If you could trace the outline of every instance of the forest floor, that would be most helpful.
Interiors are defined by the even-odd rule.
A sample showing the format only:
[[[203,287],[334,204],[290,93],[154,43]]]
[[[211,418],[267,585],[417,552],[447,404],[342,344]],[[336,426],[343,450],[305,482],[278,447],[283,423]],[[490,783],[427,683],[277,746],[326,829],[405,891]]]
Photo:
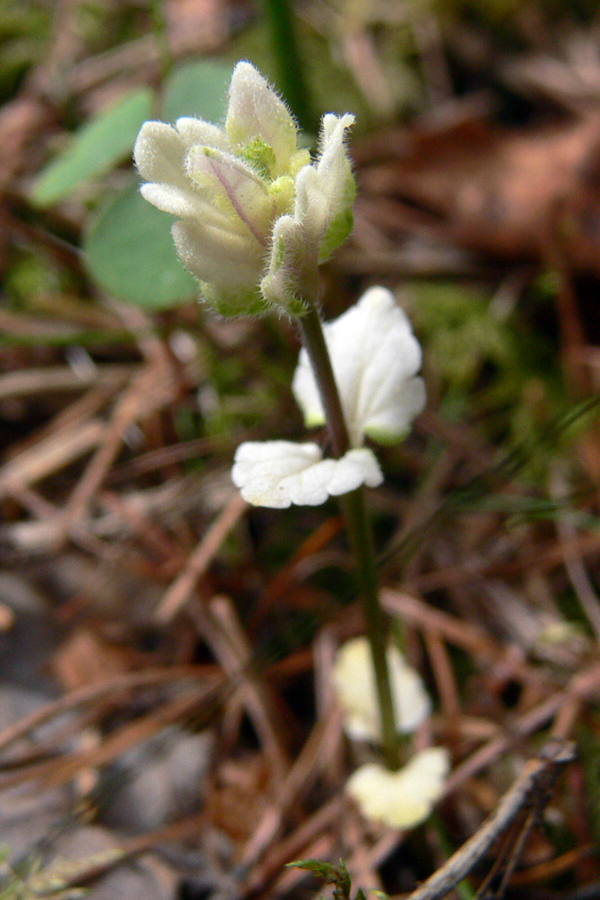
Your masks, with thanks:
[[[399,830],[366,819],[343,790],[351,771],[376,751],[348,740],[331,678],[338,646],[364,629],[353,581],[353,564],[337,505],[271,510],[248,507],[230,481],[233,453],[246,438],[304,438],[290,386],[299,348],[298,333],[286,320],[220,320],[194,298],[182,270],[176,299],[164,297],[144,235],[121,232],[105,212],[114,197],[137,197],[129,137],[96,132],[82,151],[80,130],[129,93],[154,116],[168,77],[206,58],[225,67],[245,57],[277,82],[276,55],[263,4],[234,0],[95,0],[0,0],[0,561],[0,840],[6,848],[0,874],[0,898],[67,897],[82,886],[92,899],[310,898],[333,889],[289,862],[303,857],[345,864],[357,888],[409,895],[475,834],[467,875],[454,888],[464,900],[500,895],[531,900],[588,900],[600,894],[600,426],[600,16],[593,2],[306,2],[293,5],[311,113],[355,111],[358,119],[349,145],[358,185],[354,232],[323,270],[323,316],[334,319],[374,283],[394,290],[423,346],[428,405],[404,443],[377,452],[387,480],[367,496],[375,527],[383,605],[433,700],[433,713],[413,737],[415,747],[444,746],[452,768],[433,815],[414,829]],[[576,754],[566,765],[544,762],[547,779],[520,787],[554,739],[575,741]],[[483,824],[508,795],[511,823],[486,850]],[[48,167],[61,155],[66,168],[50,175]],[[196,70],[184,70],[192,93]],[[80,140],[76,163],[67,153]]]

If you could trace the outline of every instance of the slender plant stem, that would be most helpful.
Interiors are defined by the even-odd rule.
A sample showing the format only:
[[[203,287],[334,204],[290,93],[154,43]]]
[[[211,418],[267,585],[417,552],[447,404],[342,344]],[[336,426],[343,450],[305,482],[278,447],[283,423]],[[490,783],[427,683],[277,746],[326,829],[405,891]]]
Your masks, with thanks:
[[[311,109],[311,101],[304,73],[304,69],[296,33],[293,4],[288,0],[262,0],[265,11],[273,49],[276,58],[282,90],[289,105],[303,130],[310,133],[316,127]]]
[[[317,383],[324,408],[334,456],[338,458],[342,457],[350,448],[350,440],[341,402],[324,336],[323,330],[319,314],[315,306],[310,303],[307,313],[298,319],[304,347],[306,348]]]
[[[382,728],[382,748],[387,767],[395,770],[399,764],[399,747],[386,653],[386,624],[384,614],[379,602],[377,575],[373,538],[365,502],[364,489],[361,487],[341,497],[356,563],[358,582],[362,600],[368,639],[372,655]],[[309,356],[325,412],[334,456],[339,458],[345,454],[350,447],[348,431],[324,336],[320,317],[315,305],[310,304],[307,314],[298,320],[304,345]]]
[[[174,59],[168,36],[168,27],[163,0],[151,0],[149,7],[151,26],[158,47],[159,53],[160,83],[163,83],[169,74],[174,64]]]
[[[382,749],[387,766],[394,771],[399,766],[399,741],[396,728],[394,711],[386,653],[387,629],[384,614],[379,602],[377,574],[372,532],[365,502],[364,489],[361,487],[341,498],[344,509],[357,566],[357,573],[362,599],[367,633],[372,655],[380,710],[382,733]]]

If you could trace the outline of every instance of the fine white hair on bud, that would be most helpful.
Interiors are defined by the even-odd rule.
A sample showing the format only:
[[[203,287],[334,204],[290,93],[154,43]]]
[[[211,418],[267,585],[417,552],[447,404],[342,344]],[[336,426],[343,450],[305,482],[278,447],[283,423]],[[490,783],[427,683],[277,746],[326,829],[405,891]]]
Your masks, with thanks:
[[[178,219],[172,228],[176,249],[184,264],[199,281],[202,297],[220,313],[227,316],[262,314],[272,309],[293,316],[303,315],[306,309],[303,297],[314,295],[316,268],[351,231],[355,185],[343,138],[354,119],[352,115],[323,117],[317,159],[311,163],[309,151],[298,147],[298,128],[289,109],[259,72],[249,62],[241,61],[234,69],[230,86],[228,110],[223,128],[190,116],[178,119],[174,126],[160,122],[145,122],[134,147],[135,164],[146,182],[141,189],[144,199]]]
[[[345,145],[346,132],[354,122],[354,116],[347,114],[340,117],[330,114],[323,117],[319,142],[319,154],[315,163],[301,169],[296,179],[295,203],[292,211],[278,219],[273,230],[272,249],[267,272],[261,283],[262,294],[274,304],[286,305],[306,291],[316,293],[314,279],[318,264],[324,262],[347,237],[353,226],[352,206],[355,198],[356,187]]]

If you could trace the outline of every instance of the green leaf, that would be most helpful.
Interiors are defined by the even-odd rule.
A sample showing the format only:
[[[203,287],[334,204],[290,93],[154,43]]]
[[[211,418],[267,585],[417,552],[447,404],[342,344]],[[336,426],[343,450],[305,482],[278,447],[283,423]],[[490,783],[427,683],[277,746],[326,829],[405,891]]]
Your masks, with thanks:
[[[210,122],[217,123],[224,119],[227,109],[229,85],[234,67],[229,63],[212,59],[206,59],[187,64],[176,69],[167,81],[164,90],[163,117],[166,121],[173,122],[178,118],[184,116],[195,116]]]
[[[143,123],[150,115],[152,103],[152,93],[147,87],[130,92],[117,103],[102,111],[100,115],[77,130],[67,148],[56,156],[42,171],[34,182],[30,195],[31,202],[40,207],[47,207],[68,196],[81,184],[102,175],[130,156],[138,133]]]
[[[88,268],[92,277],[104,291],[123,301],[135,303],[148,309],[165,309],[196,299],[199,291],[197,282],[185,269],[177,256],[170,231],[172,221],[171,217],[153,207],[142,198],[137,180],[115,197],[103,211],[86,237],[84,248]]]
[[[338,874],[337,867],[327,862],[309,858],[286,863],[286,867],[293,867],[310,871],[317,876],[326,880],[336,878]]]
[[[348,208],[343,210],[333,217],[321,242],[318,252],[318,259],[319,263],[326,261],[331,255],[334,250],[343,243],[352,231],[354,221],[352,209]]]
[[[335,885],[333,893],[334,900],[349,900],[351,887],[351,879],[344,861],[340,859],[339,866],[335,866],[330,863],[310,858],[291,862],[286,865],[310,871],[316,876],[324,879],[327,883],[331,883]]]

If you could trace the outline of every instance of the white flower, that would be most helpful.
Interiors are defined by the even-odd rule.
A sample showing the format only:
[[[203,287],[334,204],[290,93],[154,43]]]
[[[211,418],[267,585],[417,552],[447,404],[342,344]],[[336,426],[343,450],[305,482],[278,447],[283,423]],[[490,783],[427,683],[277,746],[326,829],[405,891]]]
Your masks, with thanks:
[[[439,800],[443,793],[444,784],[450,769],[449,755],[445,748],[428,748],[415,755],[405,767],[394,773],[375,763],[365,765],[354,772],[347,782],[346,789],[366,817],[396,828],[410,828],[419,824],[429,816],[435,803]]]
[[[421,367],[422,355],[420,345],[413,334],[409,320],[397,305],[391,292],[382,287],[373,287],[362,296],[358,303],[334,321],[324,325],[324,332],[353,447],[360,446],[366,436],[380,443],[392,443],[404,438],[412,421],[424,409],[426,396],[423,380],[415,375]],[[302,349],[293,382],[293,390],[297,401],[303,411],[306,425],[310,427],[325,424],[325,414],[307,353]]]
[[[324,503],[329,496],[339,496],[355,489],[362,484],[373,486],[380,484],[383,478],[374,454],[368,449],[353,449],[340,459],[323,459],[321,449],[314,443],[297,444],[285,441],[245,442],[236,451],[232,475],[233,482],[241,489],[242,496],[251,504],[273,508],[287,508],[293,503],[299,505],[318,505]]]
[[[397,306],[391,293],[382,287],[374,287],[367,291],[354,307],[334,321],[323,326],[326,341],[348,428],[352,449],[340,460],[323,460],[320,449],[314,444],[298,445],[284,441],[244,444],[238,449],[232,477],[247,501],[257,506],[286,507],[291,503],[314,505],[324,502],[327,497],[347,493],[363,484],[374,487],[383,481],[377,461],[370,450],[360,449],[366,435],[383,443],[398,440],[408,431],[413,418],[425,407],[425,389],[423,380],[415,374],[421,366],[421,349],[402,310]],[[293,390],[308,426],[325,424],[325,416],[307,352],[302,349],[293,382]]]
[[[345,713],[344,729],[352,739],[381,741],[380,712],[370,646],[367,638],[359,637],[345,643],[337,653],[333,671],[333,679],[340,703]],[[412,733],[431,713],[432,705],[419,674],[408,665],[397,648],[392,645],[387,648],[387,659],[394,709],[394,716],[398,730],[403,733]]]
[[[255,314],[276,307],[292,315],[301,315],[305,309],[300,295],[307,287],[301,280],[309,275],[304,256],[298,261],[297,282],[302,290],[277,290],[273,285],[274,273],[294,256],[278,223],[291,217],[297,224],[294,240],[301,234],[309,257],[322,261],[347,236],[352,224],[351,206],[354,196],[354,184],[342,137],[354,117],[325,116],[321,132],[319,157],[312,165],[308,151],[297,148],[298,130],[289,109],[252,65],[242,61],[235,66],[230,87],[228,110],[224,129],[195,118],[180,118],[173,126],[160,122],[145,122],[134,147],[135,163],[146,182],[141,189],[146,200],[177,218],[172,230],[177,250],[184,264],[200,282],[203,298],[224,315]],[[261,281],[271,286],[268,290],[261,289]]]

